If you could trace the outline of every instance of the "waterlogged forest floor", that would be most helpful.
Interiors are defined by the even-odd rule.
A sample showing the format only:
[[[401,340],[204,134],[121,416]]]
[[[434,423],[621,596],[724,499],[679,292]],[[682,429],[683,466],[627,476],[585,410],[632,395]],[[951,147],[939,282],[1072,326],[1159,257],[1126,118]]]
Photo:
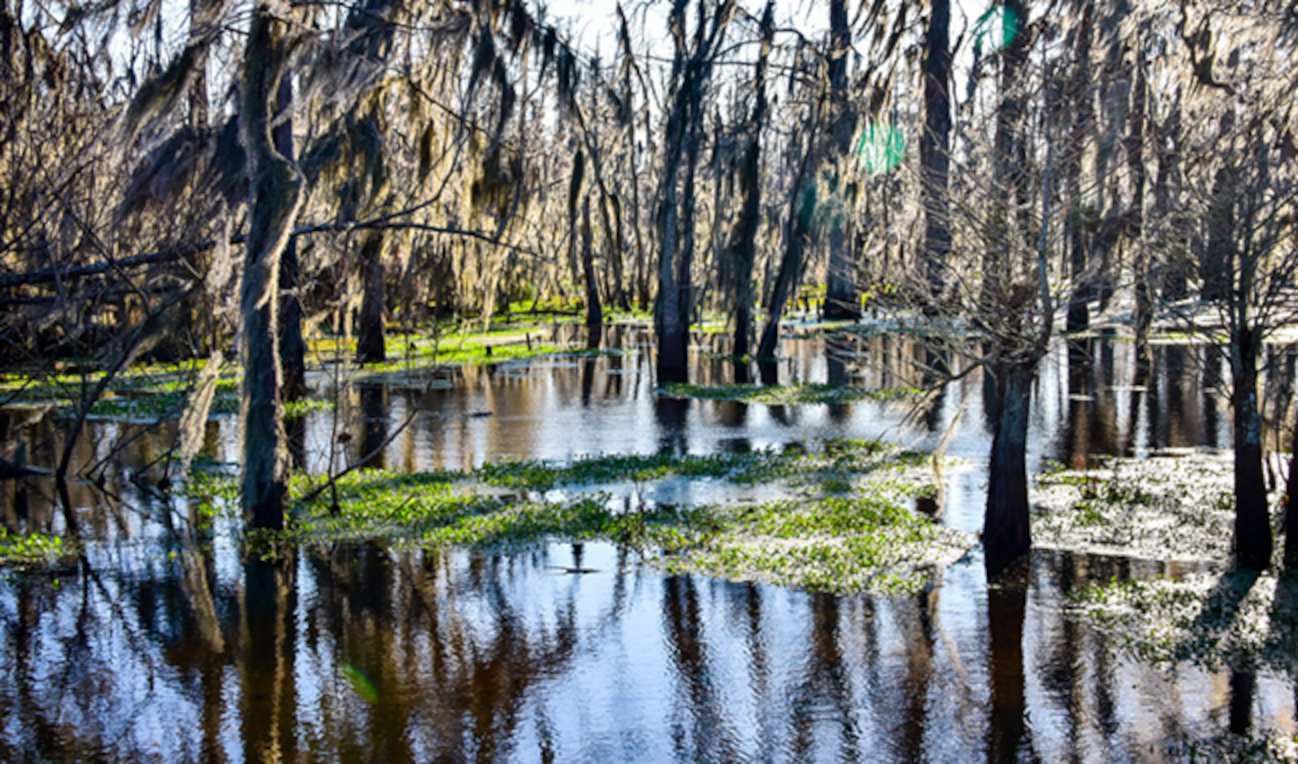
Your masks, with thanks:
[[[605,539],[637,549],[647,562],[674,573],[697,572],[739,581],[761,581],[822,591],[912,592],[929,584],[935,572],[964,554],[976,541],[971,535],[938,524],[911,509],[917,499],[935,494],[928,455],[878,441],[831,439],[800,447],[708,456],[596,456],[561,464],[537,461],[497,461],[470,472],[397,473],[386,471],[356,471],[329,483],[320,478],[295,480],[291,490],[296,509],[288,541],[295,543],[382,539],[398,545],[428,546],[461,545],[484,549],[520,547],[546,540]],[[777,485],[783,496],[775,500],[674,506],[639,499],[654,482],[675,479],[724,481],[741,486]],[[233,482],[205,477],[192,483],[189,493],[214,511],[234,511]]]

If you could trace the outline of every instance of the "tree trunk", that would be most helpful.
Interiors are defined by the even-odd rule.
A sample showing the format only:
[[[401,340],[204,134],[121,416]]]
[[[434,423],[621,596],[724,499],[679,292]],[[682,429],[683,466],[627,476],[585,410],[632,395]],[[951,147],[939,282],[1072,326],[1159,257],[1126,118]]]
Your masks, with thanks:
[[[1089,325],[1088,301],[1091,296],[1090,286],[1085,280],[1087,265],[1087,247],[1085,233],[1085,215],[1081,183],[1083,149],[1092,128],[1094,120],[1090,70],[1093,4],[1089,2],[1083,8],[1077,39],[1076,67],[1070,98],[1076,111],[1065,161],[1069,210],[1066,220],[1066,236],[1069,252],[1070,273],[1073,283],[1066,320],[1066,329],[1071,332],[1083,330]]]
[[[834,151],[832,193],[838,194],[845,209],[851,202],[842,174],[842,165],[850,151],[856,121],[849,90],[847,66],[851,45],[851,32],[844,0],[830,0],[831,49],[829,67],[831,121],[830,132]],[[860,311],[856,280],[856,265],[851,256],[845,227],[849,214],[833,215],[828,239],[829,259],[824,317],[831,320],[854,320],[860,318]]]
[[[1222,167],[1217,173],[1214,183],[1212,200],[1209,205],[1206,221],[1207,228],[1205,245],[1200,257],[1199,272],[1202,281],[1201,300],[1215,302],[1227,298],[1231,280],[1230,265],[1230,255],[1235,245],[1232,239],[1235,234],[1234,205],[1237,200],[1233,170],[1229,167]]]
[[[777,378],[775,362],[781,318],[790,295],[796,287],[801,274],[804,247],[815,205],[815,187],[806,183],[817,139],[814,128],[816,119],[810,120],[813,127],[806,139],[808,143],[794,179],[789,206],[790,217],[786,230],[785,250],[766,305],[768,314],[756,355],[763,384],[777,384]]]
[[[1009,205],[1021,198],[1026,190],[1024,142],[1020,139],[1022,115],[1021,89],[1023,85],[1019,73],[1026,63],[1028,51],[1026,26],[1023,22],[1028,18],[1026,3],[1021,0],[1007,0],[1003,7],[1007,34],[1013,30],[1014,35],[1001,54],[1000,93],[994,138],[994,183],[991,215],[992,237],[983,254],[983,275],[980,308],[995,315],[1001,312],[1013,280],[1013,254],[1023,250],[1011,238],[1027,231],[1018,232],[1011,227]]]
[[[302,203],[304,182],[299,170],[273,147],[270,131],[269,107],[282,65],[283,22],[276,18],[280,9],[260,1],[251,20],[246,48],[246,77],[240,114],[241,129],[248,154],[251,185],[249,222],[241,296],[244,377],[242,394],[243,436],[242,508],[254,528],[280,529],[284,526],[287,488],[287,456],[280,395],[280,373],[277,324],[279,262]]]
[[[1257,395],[1257,352],[1256,331],[1245,328],[1236,330],[1232,338],[1231,355],[1234,452],[1235,498],[1236,503],[1235,526],[1236,564],[1242,568],[1260,570],[1269,567],[1272,549],[1272,535],[1262,468],[1263,453],[1262,438],[1262,424]]]
[[[921,191],[925,216],[924,256],[928,294],[925,309],[930,315],[937,312],[944,298],[947,262],[951,251],[951,237],[947,193],[949,182],[949,135],[951,127],[950,94],[952,60],[949,40],[950,0],[933,0],[927,32],[924,65],[925,128],[921,135],[920,152],[924,173]]]
[[[746,129],[748,141],[740,160],[738,185],[742,198],[739,216],[728,251],[727,259],[730,267],[726,287],[732,294],[734,333],[732,352],[743,366],[743,375],[747,375],[748,361],[742,357],[749,355],[752,323],[754,266],[756,258],[756,237],[760,222],[761,210],[761,132],[766,118],[767,102],[764,84],[773,31],[773,5],[767,2],[762,21],[763,44],[756,66],[754,82],[754,103]]]
[[[989,482],[983,538],[989,577],[993,577],[1008,567],[1016,560],[1028,554],[1031,547],[1026,466],[1026,449],[1032,378],[1035,364],[1024,358],[1010,358],[998,364],[995,384],[999,415],[994,423],[994,434],[989,467]]]
[[[659,274],[658,295],[655,310],[655,325],[658,347],[658,383],[688,382],[688,320],[687,307],[683,302],[684,285],[681,280],[679,262],[684,245],[680,238],[683,230],[694,222],[690,219],[682,220],[678,189],[680,170],[687,153],[688,135],[691,129],[691,91],[699,86],[692,75],[692,68],[688,62],[684,38],[684,2],[673,4],[671,26],[679,31],[675,43],[675,57],[673,62],[671,102],[663,137],[664,158],[659,197],[657,221],[660,251],[658,267]]]
[[[795,187],[795,198],[800,200],[795,207],[796,212],[789,224],[785,250],[767,305],[768,317],[760,339],[757,358],[763,383],[769,385],[778,383],[775,364],[781,318],[790,295],[796,287],[802,267],[803,250],[809,227],[809,221],[815,200],[802,197],[814,197],[814,189],[800,189]],[[800,173],[798,180],[803,180]]]
[[[384,308],[385,267],[383,263],[383,234],[378,231],[371,231],[365,238],[361,247],[360,255],[363,283],[363,290],[357,335],[357,362],[361,364],[382,363],[386,360],[385,343]]]
[[[1285,571],[1298,572],[1298,459],[1291,458],[1286,500],[1284,524],[1285,529],[1284,562]]]
[[[1178,93],[1168,116],[1158,127],[1158,136],[1155,142],[1158,168],[1154,186],[1153,219],[1160,221],[1167,220],[1172,213],[1177,200],[1177,191],[1181,184],[1180,130],[1181,110],[1180,97]],[[1168,260],[1162,264],[1161,286],[1163,299],[1167,301],[1181,300],[1188,295],[1188,280],[1186,270],[1186,255],[1174,246]]]
[[[1148,337],[1153,319],[1153,300],[1148,249],[1143,237],[1146,175],[1144,158],[1147,97],[1146,75],[1143,63],[1144,55],[1139,51],[1144,41],[1138,41],[1133,84],[1126,151],[1132,195],[1125,228],[1129,240],[1133,241],[1136,251],[1133,259],[1134,293],[1134,318],[1138,356],[1145,357],[1148,353]]]
[[[602,309],[594,270],[589,197],[583,199],[582,214],[582,253],[581,257],[585,286],[586,308],[586,325],[589,335],[590,347],[598,347],[599,337],[602,332]]]
[[[281,397],[285,402],[298,400],[305,395],[305,346],[301,329],[302,309],[298,294],[300,270],[295,238],[289,238],[281,256],[279,271],[279,353],[283,375]],[[293,92],[291,75],[286,71],[281,78],[277,94],[276,115],[279,121],[273,132],[275,149],[289,162],[294,162],[293,123],[291,115]]]

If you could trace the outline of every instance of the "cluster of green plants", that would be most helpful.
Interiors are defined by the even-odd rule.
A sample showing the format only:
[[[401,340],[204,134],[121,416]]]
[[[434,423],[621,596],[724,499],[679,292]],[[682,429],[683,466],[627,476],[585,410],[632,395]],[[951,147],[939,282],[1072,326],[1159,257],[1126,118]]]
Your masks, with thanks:
[[[788,449],[708,456],[603,456],[583,458],[564,465],[535,461],[493,462],[471,472],[402,473],[387,471],[355,471],[327,484],[320,478],[295,480],[290,493],[298,508],[293,532],[303,539],[381,539],[429,546],[458,545],[493,547],[534,543],[545,538],[604,539],[633,547],[671,572],[695,571],[732,578],[761,579],[818,590],[911,591],[927,582],[927,570],[937,559],[965,549],[970,540],[908,509],[908,502],[933,490],[925,480],[898,478],[923,455],[878,442],[837,439],[820,442],[815,450]],[[840,491],[755,504],[721,504],[685,507],[645,506],[629,510],[605,492],[565,491],[563,498],[547,499],[532,493],[556,487],[648,481],[672,475],[723,478],[747,483],[783,480],[814,489],[824,486],[826,474],[841,475],[861,473],[865,482]]]
[[[50,567],[64,562],[77,554],[74,546],[60,537],[37,533],[17,534],[0,527],[0,565],[24,567]]]
[[[1123,547],[1128,554],[1142,554],[1150,557],[1225,560],[1230,556],[1234,502],[1229,483],[1222,480],[1226,468],[1220,463],[1186,461],[1189,457],[1154,457],[1141,460],[1114,458],[1099,461],[1099,466],[1085,470],[1071,470],[1057,463],[1047,465],[1047,469],[1034,480],[1036,512],[1033,516],[1034,535],[1046,545],[1085,549],[1094,545]]]
[[[1119,640],[1119,646],[1143,659],[1162,666],[1188,663],[1214,669],[1224,667],[1245,668],[1270,665],[1290,670],[1298,667],[1298,580],[1240,570],[1193,574],[1182,579],[1111,580],[1082,587],[1068,594],[1070,604],[1088,619],[1103,626]]]
[[[685,398],[779,405],[814,403],[843,403],[859,401],[887,402],[917,396],[921,391],[905,388],[895,388],[872,390],[851,386],[807,383],[783,386],[765,386],[757,384],[742,384],[698,385],[679,383],[670,383],[656,390],[659,395],[672,398]]]
[[[386,470],[356,470],[330,481],[321,476],[296,476],[290,485],[290,499],[295,509],[289,531],[257,534],[246,539],[247,553],[273,559],[291,545],[336,540],[377,540],[425,546],[514,547],[551,539],[603,539],[637,549],[650,561],[671,572],[698,572],[735,579],[760,580],[824,591],[910,592],[927,584],[933,564],[963,552],[972,540],[909,509],[914,498],[935,492],[925,473],[912,474],[927,455],[873,440],[826,439],[810,446],[708,456],[635,455],[591,456],[560,464],[532,460],[492,462],[472,471],[401,472]],[[580,487],[646,482],[674,475],[723,479],[745,484],[784,481],[797,492],[788,498],[763,502],[675,507],[641,503],[633,509],[604,490],[580,491]],[[233,473],[215,469],[191,469],[185,490],[201,519],[237,509],[238,487]],[[542,492],[564,486],[558,498]]]
[[[143,364],[129,368],[113,376],[98,399],[94,401],[88,413],[91,417],[121,419],[154,419],[180,415],[200,366],[192,362],[177,364]],[[97,387],[104,378],[104,372],[88,370],[80,374],[7,373],[0,376],[0,401],[7,403],[39,403],[56,405],[65,414],[76,410],[84,396]],[[216,391],[210,409],[212,414],[237,413],[241,379],[234,367],[230,367],[216,380]]]
[[[842,438],[816,440],[811,449],[800,447],[759,449],[747,452],[706,455],[605,455],[581,457],[564,464],[533,460],[500,460],[487,463],[474,472],[473,476],[491,485],[520,489],[545,490],[563,485],[585,485],[628,481],[643,482],[670,476],[723,478],[735,483],[747,485],[783,480],[802,486],[828,485],[840,493],[853,476],[885,468],[902,469],[922,463],[928,455],[879,441]]]
[[[335,401],[329,398],[313,397],[306,397],[284,403],[284,420],[289,421],[304,418],[311,412],[324,411],[332,411],[335,407]]]

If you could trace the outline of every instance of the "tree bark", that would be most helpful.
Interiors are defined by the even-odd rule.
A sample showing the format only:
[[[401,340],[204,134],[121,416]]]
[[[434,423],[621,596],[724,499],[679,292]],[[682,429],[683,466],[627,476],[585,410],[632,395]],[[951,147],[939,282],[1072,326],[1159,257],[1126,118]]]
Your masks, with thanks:
[[[999,414],[994,424],[994,435],[989,467],[989,482],[983,538],[989,577],[993,577],[1030,552],[1031,547],[1026,466],[1026,449],[1032,377],[1035,364],[1023,358],[1010,358],[999,364],[995,383]]]
[[[257,4],[249,27],[240,125],[248,155],[251,184],[249,233],[246,242],[241,300],[244,378],[242,395],[243,441],[242,508],[254,528],[281,529],[284,525],[287,488],[287,457],[280,390],[281,379],[277,327],[279,262],[302,203],[304,181],[298,169],[274,148],[270,131],[270,99],[275,91],[282,66],[284,23],[277,18],[279,6],[263,0]]]
[[[1291,458],[1286,500],[1284,524],[1285,528],[1284,563],[1285,570],[1292,572],[1298,572],[1298,459]]]
[[[1261,417],[1257,393],[1257,332],[1246,327],[1235,331],[1231,345],[1231,354],[1234,455],[1235,499],[1236,503],[1235,530],[1236,564],[1241,568],[1261,570],[1269,566],[1273,542],[1262,467],[1263,454]]]
[[[924,257],[928,292],[925,310],[931,315],[937,312],[944,298],[947,262],[951,251],[951,236],[947,193],[949,182],[949,135],[951,127],[950,94],[952,60],[949,40],[950,0],[933,0],[925,42],[924,77],[925,127],[921,135],[920,152],[924,173],[921,191],[925,216]]]
[[[302,309],[298,294],[300,269],[295,238],[289,238],[280,259],[279,276],[279,352],[283,376],[281,397],[285,402],[300,400],[305,394],[305,346],[301,329]],[[292,118],[293,86],[290,72],[284,72],[280,80],[275,111],[278,122],[273,131],[275,149],[289,162],[295,161]]]
[[[847,67],[851,44],[851,37],[845,0],[830,0],[830,32],[831,47],[829,69],[831,121],[830,132],[834,152],[832,185],[831,192],[839,196],[844,207],[852,202],[842,177],[842,165],[849,153],[855,128],[856,116],[849,93]],[[835,215],[831,222],[828,240],[829,259],[824,317],[831,320],[854,320],[860,318],[860,311],[856,280],[856,265],[851,256],[845,228],[849,215]]]
[[[764,384],[777,384],[776,354],[781,318],[790,295],[796,287],[802,271],[803,251],[815,205],[815,187],[806,183],[818,136],[813,128],[816,122],[814,117],[809,121],[813,127],[806,139],[808,143],[795,176],[789,204],[789,220],[786,230],[785,250],[766,305],[768,313],[767,322],[762,332],[757,355],[760,375]]]
[[[591,347],[597,347],[599,343],[599,336],[602,332],[602,310],[598,287],[596,280],[593,257],[592,235],[590,221],[590,201],[588,196],[583,199],[582,212],[582,253],[581,258],[585,285],[586,307],[586,325],[589,335],[589,343]]]
[[[386,360],[385,343],[384,308],[385,267],[383,263],[383,234],[376,231],[367,234],[361,247],[360,256],[363,284],[362,304],[360,310],[357,337],[357,362],[361,364],[382,363]]]
[[[746,377],[747,361],[742,359],[749,354],[752,326],[754,268],[756,259],[756,237],[760,222],[761,207],[761,132],[766,118],[767,106],[765,79],[773,31],[773,7],[768,1],[762,19],[762,46],[754,77],[754,101],[746,129],[747,142],[740,160],[738,185],[742,196],[739,217],[733,232],[727,255],[731,272],[728,276],[726,288],[732,291],[734,334],[732,352],[743,366]]]
[[[1133,260],[1134,282],[1134,318],[1138,356],[1144,358],[1148,353],[1148,337],[1153,319],[1153,302],[1149,256],[1143,237],[1146,175],[1144,157],[1145,145],[1145,126],[1148,94],[1142,47],[1145,41],[1137,39],[1133,65],[1135,69],[1131,98],[1128,134],[1125,148],[1132,193],[1125,226],[1128,239],[1135,242],[1135,256]]]
[[[1087,259],[1087,246],[1085,234],[1085,212],[1081,187],[1081,171],[1084,148],[1094,120],[1090,70],[1093,4],[1089,2],[1084,6],[1077,36],[1076,68],[1070,97],[1076,111],[1066,156],[1066,180],[1069,204],[1069,210],[1066,220],[1066,236],[1069,252],[1070,273],[1073,283],[1066,320],[1066,329],[1071,332],[1083,330],[1090,324],[1088,303],[1092,290],[1086,281]]]

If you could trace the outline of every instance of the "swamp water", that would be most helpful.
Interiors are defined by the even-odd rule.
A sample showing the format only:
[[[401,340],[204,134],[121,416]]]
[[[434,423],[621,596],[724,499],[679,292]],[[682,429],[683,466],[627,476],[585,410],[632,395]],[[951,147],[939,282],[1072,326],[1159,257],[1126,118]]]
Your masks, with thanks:
[[[100,422],[81,441],[83,463],[103,458],[111,443],[133,437],[105,484],[116,500],[78,485],[85,564],[54,572],[8,572],[0,581],[0,761],[682,761],[1179,761],[1226,735],[1293,738],[1298,684],[1290,668],[1268,664],[1227,667],[1192,660],[1158,664],[1125,647],[1122,636],[1079,614],[1068,596],[1091,583],[1152,579],[1214,569],[1210,560],[1158,560],[1039,548],[1019,575],[989,590],[977,548],[937,573],[935,587],[904,596],[826,594],[662,572],[612,544],[555,542],[512,551],[408,550],[377,544],[307,545],[267,562],[241,558],[233,519],[219,519],[203,533],[182,496],[163,497],[144,479],[164,440],[125,423]],[[655,398],[647,336],[622,326],[608,340],[626,353],[589,358],[550,358],[461,371],[436,385],[392,380],[351,385],[339,413],[312,411],[300,428],[307,469],[325,471],[340,428],[352,436],[333,468],[378,450],[368,465],[396,470],[467,469],[502,456],[563,461],[590,454],[711,453],[789,446],[828,437],[878,438],[935,449],[955,418],[946,452],[969,465],[946,470],[940,521],[972,533],[980,529],[988,443],[978,374],[950,385],[928,416],[912,416],[904,404],[863,402],[782,406]],[[1085,359],[1061,347],[1045,361],[1034,394],[1029,463],[1083,466],[1093,457],[1229,447],[1230,412],[1217,390],[1221,377],[1194,347],[1158,346],[1152,371],[1140,373],[1130,344],[1094,341]],[[786,341],[782,382],[822,382],[859,372],[851,383],[873,389],[913,386],[914,344],[891,338]],[[61,530],[46,484],[35,481],[0,483],[0,519],[11,531]],[[765,497],[722,481],[673,479],[621,489],[641,501],[674,505]],[[235,458],[236,424],[228,417],[209,424],[207,452],[218,461]],[[706,385],[733,379],[728,364],[699,351],[691,378]],[[20,425],[39,464],[48,422]]]

